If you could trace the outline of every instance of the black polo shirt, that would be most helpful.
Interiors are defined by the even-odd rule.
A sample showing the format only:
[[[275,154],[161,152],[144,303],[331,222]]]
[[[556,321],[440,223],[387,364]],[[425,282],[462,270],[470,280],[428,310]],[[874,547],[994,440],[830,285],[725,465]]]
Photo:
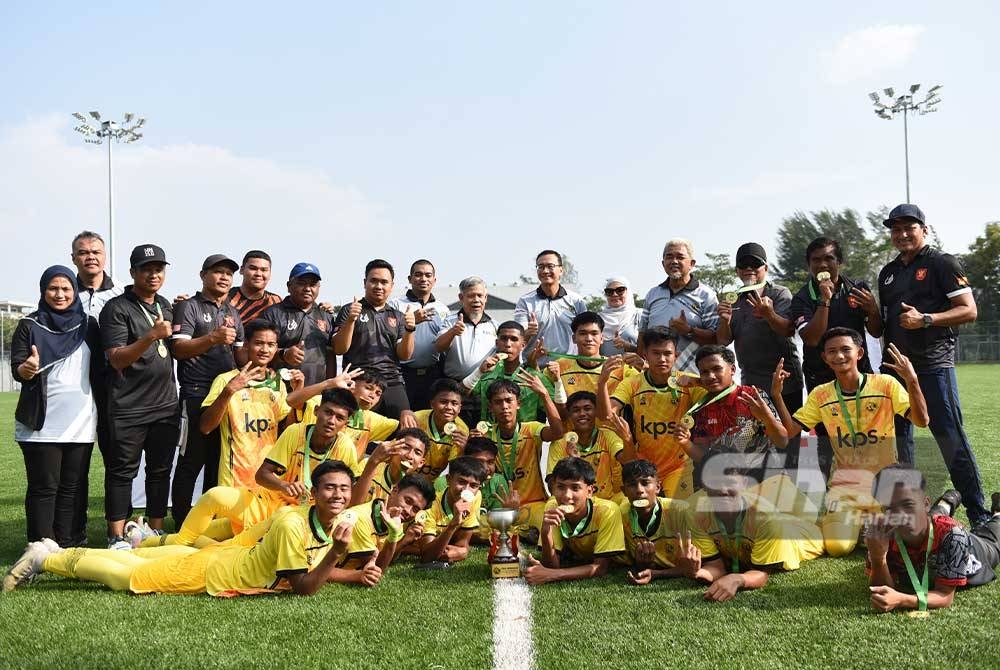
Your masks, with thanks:
[[[332,315],[319,308],[316,304],[306,313],[287,296],[281,302],[268,308],[260,318],[277,326],[279,330],[278,349],[286,349],[304,341],[305,354],[303,362],[299,367],[305,377],[305,384],[309,385],[321,382],[327,378],[327,364],[333,328]],[[276,355],[274,365],[281,367],[287,365]]]
[[[780,358],[784,358],[783,368],[792,375],[784,382],[785,393],[802,389],[801,365],[794,339],[775,332],[765,318],[755,316],[746,293],[742,293],[734,306],[730,326],[734,341],[734,347],[739,364],[742,384],[756,386],[769,392],[775,367]],[[772,299],[775,312],[786,319],[790,319],[792,295],[787,288],[767,282],[762,294]]]
[[[954,366],[954,360],[957,332],[955,328],[934,326],[912,330],[903,329],[898,320],[904,302],[922,313],[938,313],[951,309],[951,298],[972,291],[958,259],[925,245],[909,265],[903,263],[899,256],[882,268],[878,279],[879,293],[886,345],[892,343],[909,358],[917,371]]]
[[[232,348],[244,346],[244,329],[238,310],[225,299],[220,305],[199,291],[192,298],[180,302],[175,306],[171,341],[189,340],[205,336],[220,326],[227,326],[236,329],[236,339],[232,345],[214,345],[204,353],[189,359],[178,359],[177,373],[181,399],[206,397],[216,376],[234,369],[236,365]]]
[[[863,280],[853,281],[841,274],[829,305],[827,319],[827,328],[840,327],[851,328],[864,335],[867,322],[867,314],[858,302],[850,296],[850,289],[854,287],[871,291],[871,287]],[[809,280],[792,299],[791,316],[796,332],[807,326],[816,313],[820,295],[817,283],[811,276]],[[811,390],[820,384],[833,381],[835,377],[832,370],[825,364],[820,356],[821,350],[817,347],[809,346],[803,342],[803,370],[807,387]],[[873,372],[867,349],[859,364],[859,369],[863,372]]]
[[[115,371],[110,365],[109,414],[116,425],[139,425],[154,422],[177,414],[178,408],[173,359],[164,340],[166,357],[159,356],[157,343],[151,344],[133,364],[121,371]],[[106,351],[134,343],[147,333],[159,315],[166,321],[173,321],[171,302],[156,294],[154,306],[140,300],[128,285],[122,295],[110,299],[100,313],[100,326],[102,346]]]
[[[353,333],[351,346],[343,356],[343,362],[345,366],[349,363],[355,368],[362,367],[376,371],[391,385],[403,384],[399,360],[396,353],[396,345],[406,333],[403,313],[387,305],[378,311],[363,297],[360,302],[362,308],[361,313],[353,326]],[[349,310],[346,305],[338,314],[334,323],[334,333],[346,324]]]

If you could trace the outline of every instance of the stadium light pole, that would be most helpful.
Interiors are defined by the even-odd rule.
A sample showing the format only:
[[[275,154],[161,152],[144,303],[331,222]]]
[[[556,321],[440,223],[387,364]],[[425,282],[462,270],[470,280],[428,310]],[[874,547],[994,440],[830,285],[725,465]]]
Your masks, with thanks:
[[[914,97],[920,88],[920,84],[912,84],[909,88],[909,92],[896,97],[893,87],[884,88],[885,102],[882,101],[878,92],[873,92],[868,95],[874,105],[875,114],[885,120],[893,120],[897,114],[901,114],[904,122],[904,148],[905,168],[906,202],[910,203],[910,185],[908,143],[908,116],[913,113],[923,115],[939,111],[936,106],[941,100],[938,92],[943,85],[935,85],[928,89],[926,96],[922,101],[914,102]]]
[[[99,145],[106,142],[108,159],[108,215],[109,219],[107,269],[110,276],[114,278],[115,243],[113,185],[113,159],[112,146],[114,142],[133,143],[141,139],[144,135],[138,131],[147,122],[145,117],[137,117],[131,113],[125,113],[121,123],[110,120],[102,120],[99,111],[90,111],[89,115],[98,126],[92,126],[87,117],[76,111],[72,115],[81,123],[73,129],[82,134],[86,143]]]

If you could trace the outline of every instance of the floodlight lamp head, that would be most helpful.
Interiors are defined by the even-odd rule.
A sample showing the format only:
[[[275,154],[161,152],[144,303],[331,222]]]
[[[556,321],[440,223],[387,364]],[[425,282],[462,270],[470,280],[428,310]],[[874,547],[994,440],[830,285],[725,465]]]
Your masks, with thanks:
[[[895,97],[894,96],[894,89],[891,87],[889,87],[884,89],[884,91],[885,95],[891,98]]]
[[[90,111],[89,113],[91,117],[95,120],[100,121],[100,115],[98,111]]]
[[[870,99],[875,103],[879,103],[879,97],[877,92],[873,92],[869,94]]]
[[[71,115],[79,120],[79,121],[84,122],[86,121],[86,117],[82,114],[78,112],[75,112]]]
[[[920,88],[920,84],[912,84],[909,89],[911,94],[913,94],[917,92]]]
[[[131,122],[133,115],[132,113],[126,112],[124,115],[124,122],[127,123]]]

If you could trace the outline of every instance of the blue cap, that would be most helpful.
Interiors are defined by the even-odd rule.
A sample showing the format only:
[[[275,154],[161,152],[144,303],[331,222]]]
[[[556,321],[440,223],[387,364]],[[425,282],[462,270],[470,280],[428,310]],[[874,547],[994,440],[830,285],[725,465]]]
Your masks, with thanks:
[[[289,276],[289,280],[305,275],[310,274],[315,275],[317,279],[321,279],[320,271],[315,265],[305,262],[300,262],[295,265],[290,272]]]
[[[917,221],[923,226],[925,223],[925,217],[923,212],[917,205],[908,203],[898,205],[890,211],[887,218],[883,221],[883,225],[888,228],[891,228],[895,219],[909,219]]]

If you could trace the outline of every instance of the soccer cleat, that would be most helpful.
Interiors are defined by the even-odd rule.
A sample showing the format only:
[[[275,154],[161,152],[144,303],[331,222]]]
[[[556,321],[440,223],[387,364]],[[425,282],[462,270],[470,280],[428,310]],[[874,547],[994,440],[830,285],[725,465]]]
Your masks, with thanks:
[[[145,522],[141,516],[127,522],[124,528],[124,539],[129,542],[131,548],[138,548],[144,540],[157,534],[149,527]]]
[[[121,536],[116,536],[108,538],[108,549],[113,550],[128,550],[132,549],[131,543]]]
[[[1000,514],[1000,492],[993,492],[991,498],[991,512],[994,514]]]
[[[40,542],[44,545],[50,553],[61,553],[64,549],[53,540],[49,538],[43,538]]]
[[[952,489],[944,492],[935,502],[929,511],[930,515],[943,515],[952,517],[960,504],[962,499],[961,494],[956,490]]]
[[[46,545],[40,541],[29,543],[26,549],[19,559],[14,563],[4,576],[2,588],[3,592],[9,592],[26,583],[41,572],[44,560],[50,552]]]

